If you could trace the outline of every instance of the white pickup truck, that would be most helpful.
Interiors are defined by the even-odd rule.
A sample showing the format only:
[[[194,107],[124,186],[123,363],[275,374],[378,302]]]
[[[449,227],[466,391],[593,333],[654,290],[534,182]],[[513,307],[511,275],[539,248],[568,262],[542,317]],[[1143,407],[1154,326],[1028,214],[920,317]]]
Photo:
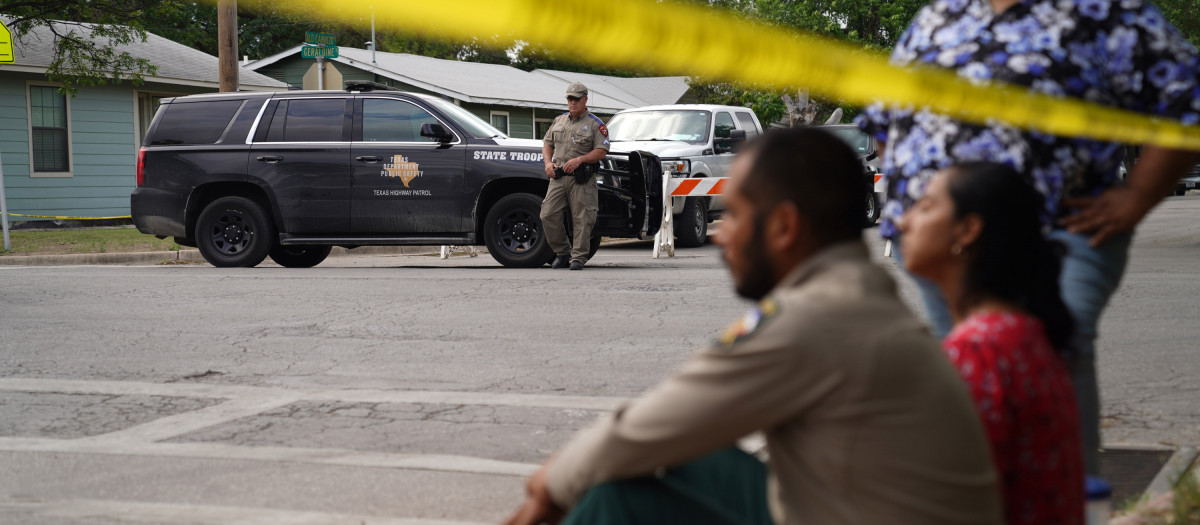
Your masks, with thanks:
[[[620,111],[607,124],[611,145],[611,153],[622,154],[634,151],[646,151],[658,156],[662,162],[663,173],[675,177],[725,177],[733,158],[736,145],[762,133],[762,126],[753,111],[747,107],[733,106],[680,104],[642,107]],[[676,197],[671,210],[675,213],[677,246],[692,247],[704,245],[707,235],[707,224],[718,217],[724,209],[721,197]]]

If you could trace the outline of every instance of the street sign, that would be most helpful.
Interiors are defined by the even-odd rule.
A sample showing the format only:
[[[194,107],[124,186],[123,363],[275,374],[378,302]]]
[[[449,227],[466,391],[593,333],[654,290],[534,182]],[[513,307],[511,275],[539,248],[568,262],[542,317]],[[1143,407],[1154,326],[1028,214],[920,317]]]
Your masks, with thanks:
[[[334,35],[314,32],[308,31],[305,35],[305,44],[328,46],[336,46],[336,39]]]
[[[301,58],[339,58],[339,48],[336,46],[316,46],[304,45],[301,50]]]
[[[0,63],[11,63],[15,61],[15,56],[12,33],[2,21],[0,21]]]

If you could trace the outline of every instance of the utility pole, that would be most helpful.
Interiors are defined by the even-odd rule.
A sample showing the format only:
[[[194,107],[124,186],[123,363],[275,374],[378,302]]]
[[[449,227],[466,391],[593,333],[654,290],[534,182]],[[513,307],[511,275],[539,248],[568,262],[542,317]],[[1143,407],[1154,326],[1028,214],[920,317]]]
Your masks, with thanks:
[[[238,74],[238,41],[237,0],[218,0],[218,28],[219,90],[223,92],[237,91],[239,83]]]

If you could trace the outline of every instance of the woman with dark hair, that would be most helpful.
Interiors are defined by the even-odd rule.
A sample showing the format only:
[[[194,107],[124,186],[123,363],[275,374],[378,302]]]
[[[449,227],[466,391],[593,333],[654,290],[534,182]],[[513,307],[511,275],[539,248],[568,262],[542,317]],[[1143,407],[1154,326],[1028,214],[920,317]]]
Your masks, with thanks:
[[[903,261],[909,271],[935,283],[946,298],[956,325],[943,342],[943,349],[969,387],[991,444],[994,462],[1002,479],[1007,524],[1081,524],[1084,520],[1084,468],[1076,400],[1064,357],[1069,352],[1075,324],[1062,299],[1059,290],[1060,252],[1043,236],[1039,219],[1042,198],[1029,183],[1008,166],[989,163],[966,163],[953,166],[932,177],[923,196],[899,220]]]

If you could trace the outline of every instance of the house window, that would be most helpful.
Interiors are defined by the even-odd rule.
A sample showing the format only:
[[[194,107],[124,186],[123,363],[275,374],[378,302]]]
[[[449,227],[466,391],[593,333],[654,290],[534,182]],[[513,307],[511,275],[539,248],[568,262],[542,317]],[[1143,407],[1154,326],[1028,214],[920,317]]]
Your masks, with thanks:
[[[64,174],[69,176],[70,168],[70,149],[68,129],[68,104],[65,95],[59,93],[57,86],[30,85],[28,94],[29,100],[29,116],[30,120],[32,172],[35,175]]]
[[[548,132],[553,122],[552,120],[546,119],[535,119],[535,139],[539,140],[543,140]]]
[[[141,145],[155,114],[160,107],[162,99],[177,95],[156,94],[144,92],[137,92],[138,128],[139,132],[138,137],[137,144]]]
[[[506,135],[509,135],[509,112],[492,111],[490,114],[490,120],[492,126]]]

